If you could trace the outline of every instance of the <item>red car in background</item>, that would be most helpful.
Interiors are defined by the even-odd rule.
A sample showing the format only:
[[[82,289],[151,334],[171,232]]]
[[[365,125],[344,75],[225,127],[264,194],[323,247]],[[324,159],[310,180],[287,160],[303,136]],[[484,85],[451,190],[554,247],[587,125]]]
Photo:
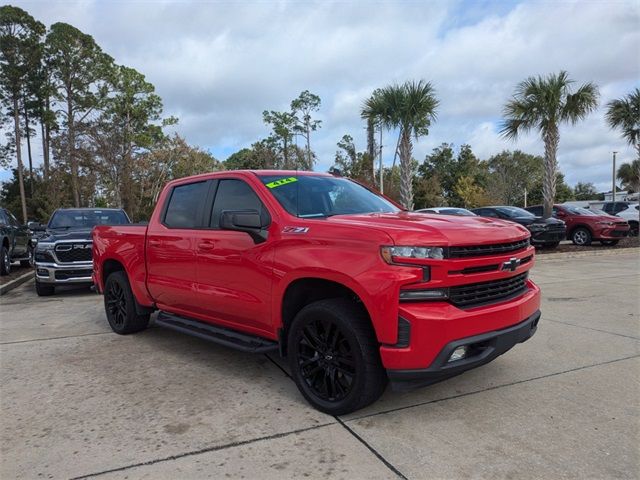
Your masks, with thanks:
[[[561,205],[555,204],[553,208],[552,216],[565,222],[567,231],[567,238],[571,240],[575,245],[582,246],[588,245],[594,240],[599,241],[604,245],[612,246],[617,244],[622,237],[626,237],[629,233],[630,228],[628,222],[619,218],[608,215],[602,215],[583,208],[567,205]],[[543,212],[543,206],[539,205],[525,208],[530,212],[536,215],[542,216]]]

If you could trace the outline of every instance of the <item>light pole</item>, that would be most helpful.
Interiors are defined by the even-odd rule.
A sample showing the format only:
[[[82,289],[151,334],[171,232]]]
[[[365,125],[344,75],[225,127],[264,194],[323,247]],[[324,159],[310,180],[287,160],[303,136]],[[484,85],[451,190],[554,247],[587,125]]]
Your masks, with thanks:
[[[617,151],[613,151],[613,158],[612,179],[612,201],[615,202],[616,200],[616,157]]]

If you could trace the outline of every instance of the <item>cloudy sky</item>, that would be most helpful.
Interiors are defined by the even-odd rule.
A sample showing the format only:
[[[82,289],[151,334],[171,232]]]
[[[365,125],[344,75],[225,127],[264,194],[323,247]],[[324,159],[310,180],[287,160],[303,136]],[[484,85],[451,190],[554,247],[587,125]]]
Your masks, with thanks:
[[[322,97],[322,128],[311,140],[319,159],[316,169],[325,170],[332,164],[337,142],[346,132],[353,136],[359,149],[365,149],[364,126],[359,116],[360,104],[377,87],[411,78],[432,81],[441,104],[430,134],[416,145],[415,157],[420,160],[440,143],[469,144],[481,159],[505,149],[518,149],[542,155],[543,143],[533,134],[511,143],[498,136],[501,109],[518,82],[529,76],[567,70],[577,82],[593,81],[601,87],[601,106],[640,85],[640,4],[639,0],[527,1],[317,1],[170,1],[110,0],[81,2],[48,0],[15,2],[45,24],[67,21],[92,36],[118,63],[133,67],[146,75],[164,100],[166,114],[180,117],[176,130],[194,144],[210,150],[219,160],[269,134],[260,114],[265,109],[284,110],[302,90],[308,89]],[[580,181],[594,182],[601,191],[610,188],[612,150],[617,150],[619,161],[631,161],[634,152],[606,125],[602,107],[580,125],[562,128],[558,162],[570,185]],[[390,164],[395,139],[388,133],[384,139]]]

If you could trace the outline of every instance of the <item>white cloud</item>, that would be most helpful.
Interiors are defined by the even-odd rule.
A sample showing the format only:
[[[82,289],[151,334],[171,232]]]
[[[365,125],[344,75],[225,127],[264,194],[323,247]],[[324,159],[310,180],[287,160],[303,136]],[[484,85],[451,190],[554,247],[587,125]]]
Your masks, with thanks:
[[[322,126],[313,139],[321,170],[331,165],[338,140],[348,132],[364,150],[365,134],[359,111],[363,100],[374,88],[395,81],[424,78],[433,82],[441,103],[437,122],[431,128],[430,135],[415,146],[415,156],[420,159],[440,142],[469,143],[481,159],[507,148],[543,154],[543,145],[534,133],[515,142],[507,142],[497,134],[502,105],[511,95],[516,84],[527,76],[567,70],[578,82],[595,81],[601,88],[603,104],[628,92],[640,82],[640,6],[636,1],[542,2],[428,2],[412,1],[270,2],[257,0],[245,3],[208,1],[190,2],[95,2],[56,2],[22,1],[20,6],[48,25],[58,21],[67,22],[94,36],[100,45],[120,63],[130,65],[144,73],[165,101],[166,113],[181,118],[177,130],[189,140],[222,156],[248,145],[269,132],[262,122],[263,109],[284,109],[300,91],[308,89],[322,96]],[[570,183],[589,180],[606,189],[610,173],[610,151],[618,149],[622,161],[631,159],[634,153],[604,124],[602,107],[577,127],[563,128],[558,160]],[[384,139],[390,162],[396,140],[387,132]]]

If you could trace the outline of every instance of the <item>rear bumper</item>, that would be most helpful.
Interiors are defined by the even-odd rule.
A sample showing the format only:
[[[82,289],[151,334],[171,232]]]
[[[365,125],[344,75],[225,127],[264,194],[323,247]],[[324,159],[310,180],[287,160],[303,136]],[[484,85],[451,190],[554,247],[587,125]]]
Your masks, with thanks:
[[[392,389],[396,391],[406,391],[415,388],[430,385],[452,377],[487,363],[506,352],[514,346],[527,340],[536,332],[541,313],[537,311],[527,319],[513,326],[500,330],[473,336],[450,342],[443,348],[429,367],[424,369],[386,370]],[[468,357],[455,361],[449,361],[452,354],[457,348],[466,346],[471,353]]]
[[[53,285],[84,284],[93,284],[92,276],[93,268],[92,262],[79,262],[72,264],[65,264],[36,262],[35,267],[36,273],[35,277],[38,282]]]

